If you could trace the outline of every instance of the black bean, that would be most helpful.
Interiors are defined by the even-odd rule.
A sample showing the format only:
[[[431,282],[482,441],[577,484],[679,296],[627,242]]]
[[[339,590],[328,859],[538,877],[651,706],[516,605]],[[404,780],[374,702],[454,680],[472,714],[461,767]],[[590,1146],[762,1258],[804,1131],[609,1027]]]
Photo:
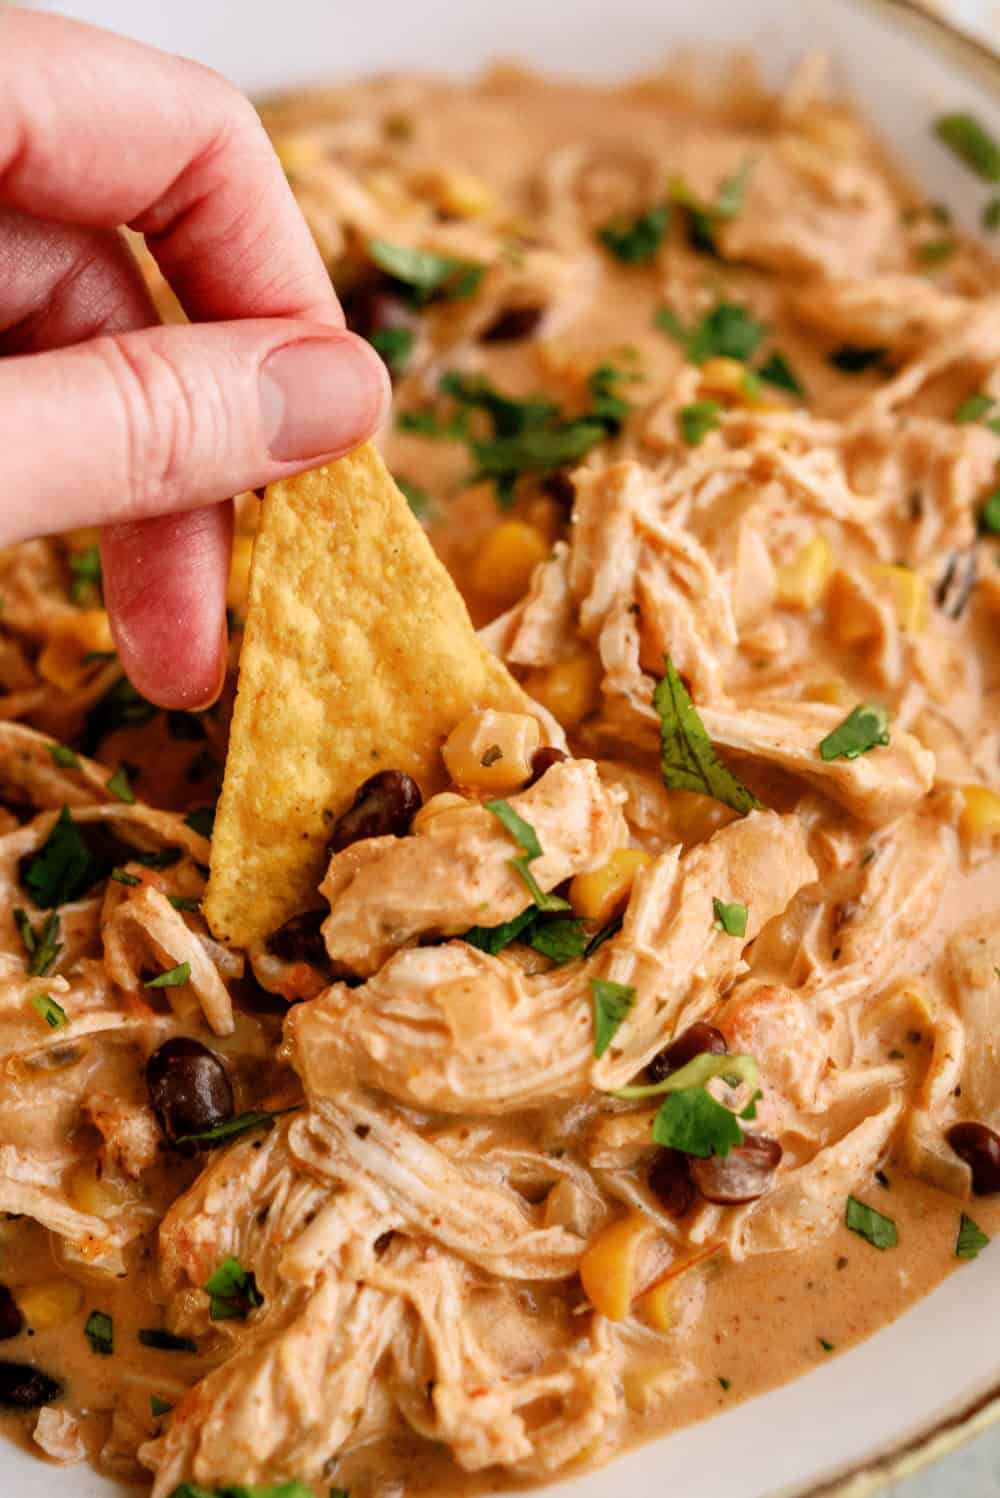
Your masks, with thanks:
[[[668,1214],[675,1218],[681,1218],[691,1209],[697,1193],[690,1174],[688,1157],[681,1152],[667,1148],[661,1148],[648,1171],[647,1182],[649,1187]]]
[[[215,1053],[193,1038],[181,1036],[169,1040],[150,1056],[146,1066],[146,1083],[150,1102],[166,1137],[172,1143],[185,1136],[209,1130],[231,1119],[235,1112],[233,1091],[225,1066]]]
[[[24,1326],[24,1320],[13,1295],[9,1288],[5,1285],[0,1284],[0,1340],[8,1340],[20,1334]]]
[[[415,781],[403,772],[396,770],[384,770],[373,775],[361,785],[350,808],[337,820],[328,843],[328,850],[331,856],[359,840],[382,836],[403,836],[408,832],[413,819],[422,806],[422,795]]]
[[[555,747],[547,746],[537,749],[533,754],[531,760],[531,779],[529,784],[534,784],[555,764],[568,760],[568,754]]]
[[[732,1148],[726,1157],[714,1155],[704,1158],[691,1158],[689,1167],[692,1179],[703,1197],[710,1202],[721,1204],[739,1204],[754,1201],[764,1194],[781,1159],[783,1152],[780,1143],[769,1135],[746,1133],[742,1145]]]
[[[973,1192],[978,1195],[988,1195],[1000,1192],[1000,1136],[987,1126],[976,1121],[968,1121],[951,1126],[946,1136],[949,1146],[971,1167]]]
[[[480,335],[481,342],[503,342],[521,340],[535,333],[545,314],[545,307],[538,305],[522,305],[503,308]]]
[[[0,1408],[19,1410],[37,1409],[59,1398],[63,1391],[59,1383],[41,1370],[30,1365],[8,1361],[0,1361]]]
[[[701,1054],[726,1054],[728,1049],[724,1036],[718,1029],[704,1022],[697,1022],[686,1029],[648,1063],[647,1071],[652,1081],[659,1082]]]
[[[266,939],[266,947],[271,954],[286,962],[304,962],[323,970],[329,966],[328,956],[321,932],[321,925],[329,912],[325,910],[315,910],[294,917]]]

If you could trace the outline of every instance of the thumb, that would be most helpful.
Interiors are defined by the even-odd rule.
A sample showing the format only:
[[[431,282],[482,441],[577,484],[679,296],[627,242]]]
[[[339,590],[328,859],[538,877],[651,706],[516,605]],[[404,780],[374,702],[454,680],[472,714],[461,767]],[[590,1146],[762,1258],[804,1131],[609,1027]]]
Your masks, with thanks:
[[[96,339],[64,350],[0,359],[0,482],[5,497],[0,516],[0,547],[28,537],[85,525],[126,522],[215,503],[235,493],[260,486],[347,451],[374,432],[389,408],[388,375],[371,347],[351,333],[324,325],[286,320],[250,320],[233,323],[160,327]]]

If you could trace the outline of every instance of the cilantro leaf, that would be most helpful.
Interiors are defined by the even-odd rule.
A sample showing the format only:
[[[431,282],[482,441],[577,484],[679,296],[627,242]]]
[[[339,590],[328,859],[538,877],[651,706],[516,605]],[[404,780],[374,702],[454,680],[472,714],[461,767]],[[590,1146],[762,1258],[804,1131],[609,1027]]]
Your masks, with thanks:
[[[915,254],[920,261],[928,265],[934,265],[943,263],[952,257],[958,249],[958,243],[949,237],[921,242],[915,248]]]
[[[582,957],[588,945],[588,939],[581,920],[574,918],[560,917],[547,921],[540,922],[529,932],[528,943],[532,949],[560,964]]]
[[[52,1029],[58,1029],[64,1027],[68,1022],[66,1011],[49,995],[42,992],[33,996],[30,1001],[32,1006]]]
[[[871,347],[849,344],[843,344],[829,353],[828,362],[843,372],[852,374],[864,372],[881,364],[886,354],[885,347]]]
[[[157,989],[181,986],[189,982],[191,970],[190,963],[185,961],[162,973],[153,979],[144,983],[144,988]]]
[[[520,876],[528,889],[538,911],[552,912],[570,909],[569,902],[559,896],[544,892],[537,883],[529,867],[531,859],[526,857],[510,859],[510,864]]]
[[[70,747],[60,744],[50,744],[48,747],[51,758],[56,766],[63,769],[80,769],[80,761],[76,753]]]
[[[634,987],[599,978],[592,978],[590,982],[594,1019],[594,1056],[598,1059],[604,1055],[636,999]]]
[[[275,1112],[261,1110],[244,1112],[212,1128],[178,1137],[173,1143],[175,1148],[194,1146],[200,1149],[214,1149],[245,1133],[258,1129],[269,1131],[274,1125],[274,1120],[295,1109],[286,1109]]]
[[[638,374],[625,372],[605,363],[597,367],[588,377],[588,388],[591,398],[591,407],[583,419],[588,423],[592,421],[602,423],[609,435],[617,435],[621,430],[630,412],[630,404],[614,389],[619,383],[636,381],[642,377]]]
[[[107,871],[99,860],[93,856],[84,842],[68,808],[64,806],[42,847],[29,863],[23,881],[37,906],[44,909],[50,909],[80,898],[105,876]]]
[[[759,379],[778,388],[786,390],[800,397],[804,397],[806,393],[804,386],[793,370],[785,356],[778,351],[773,351],[768,358],[756,371]]]
[[[542,856],[542,849],[533,827],[519,815],[508,802],[498,799],[485,803],[486,809],[494,814],[523,850],[523,856],[509,860],[510,865],[520,876],[527,887],[538,910],[543,911],[552,911],[569,909],[568,902],[560,897],[542,891],[530,871],[529,863]]]
[[[862,703],[853,708],[844,720],[823,739],[818,747],[823,761],[829,761],[839,758],[854,759],[877,746],[888,746],[890,742],[888,710],[879,705]]]
[[[726,1156],[732,1147],[742,1144],[743,1134],[735,1115],[702,1087],[693,1087],[670,1092],[664,1099],[653,1122],[652,1136],[655,1143],[700,1158],[712,1155]]]
[[[26,912],[18,907],[12,914],[29,959],[27,969],[30,976],[46,976],[52,969],[62,949],[62,944],[59,940],[61,929],[61,921],[57,911],[51,910],[42,925],[41,933],[36,932]]]
[[[897,1246],[898,1234],[895,1222],[852,1196],[848,1196],[845,1217],[845,1224],[848,1229],[862,1237],[873,1246],[881,1250]]]
[[[660,203],[632,219],[617,215],[598,230],[598,237],[603,245],[617,258],[627,264],[645,263],[654,257],[662,242],[669,225],[670,208],[668,203]]]
[[[125,766],[120,766],[106,783],[106,789],[118,800],[127,804],[134,804],[136,799],[130,784],[128,771]]]
[[[99,1311],[95,1311],[90,1314],[84,1328],[85,1335],[90,1344],[93,1353],[103,1356],[111,1356],[114,1350],[113,1324],[111,1316]]]
[[[720,404],[712,400],[700,400],[683,405],[678,412],[678,423],[682,437],[686,444],[693,447],[699,445],[706,435],[719,427]]]
[[[201,902],[199,898],[171,894],[167,896],[168,901],[173,908],[181,912],[196,912],[200,910],[201,906]]]
[[[958,1258],[968,1260],[976,1258],[981,1250],[989,1244],[991,1238],[967,1215],[962,1212],[956,1241],[955,1254]]]
[[[613,937],[621,930],[623,923],[623,915],[619,914],[614,917],[589,940],[583,954],[585,959],[594,955],[605,942]]]
[[[835,1344],[831,1342],[827,1339],[822,1337],[818,1337],[819,1344],[824,1351],[831,1354],[835,1349]]]
[[[954,412],[953,420],[957,423],[964,424],[978,422],[989,415],[995,409],[996,401],[990,396],[981,392],[974,392],[961,402]]]
[[[978,525],[980,530],[987,533],[1000,534],[1000,489],[997,489],[986,498],[980,511],[978,519]]]
[[[746,935],[748,911],[746,906],[743,902],[726,903],[716,897],[713,900],[713,909],[716,923],[722,931],[731,936],[741,938]]]
[[[662,1080],[653,1084],[636,1085],[614,1090],[613,1095],[624,1100],[638,1100],[688,1089],[704,1088],[708,1081],[721,1076],[731,1088],[746,1085],[756,1088],[758,1077],[757,1065],[752,1056],[741,1054],[702,1053]],[[754,1106],[761,1094],[757,1091],[747,1108]],[[746,1117],[756,1117],[755,1113],[746,1112]]]
[[[210,1318],[214,1321],[234,1319],[246,1319],[251,1310],[258,1308],[264,1303],[252,1271],[246,1271],[235,1257],[227,1256],[204,1284],[203,1289],[210,1298]]]
[[[448,299],[463,299],[472,296],[478,289],[485,269],[481,264],[393,243],[380,238],[369,240],[368,251],[371,259],[380,269],[407,288],[414,302],[424,304],[435,298]]]
[[[670,194],[674,202],[686,209],[689,215],[689,239],[692,247],[701,252],[722,258],[715,235],[719,224],[736,217],[741,210],[753,169],[753,162],[748,159],[733,173],[720,183],[714,204],[706,204],[697,197],[683,179],[677,179],[670,184]]]
[[[665,674],[653,693],[653,704],[660,718],[662,778],[667,789],[683,789],[710,796],[742,814],[761,805],[755,796],[719,761],[703,724],[671,659],[668,655],[665,659]]]
[[[72,554],[67,558],[71,579],[69,592],[71,600],[74,604],[81,605],[91,602],[99,602],[101,598],[102,572],[99,547],[94,545]]]
[[[955,112],[940,116],[934,123],[934,133],[963,163],[982,179],[991,182],[1000,181],[1000,146],[989,132],[972,114],[965,112]]]
[[[767,333],[766,325],[755,319],[747,309],[738,303],[719,301],[691,328],[687,328],[669,307],[660,307],[655,316],[656,325],[681,345],[689,362],[700,365],[710,358],[723,357],[744,361],[752,356]]]
[[[521,932],[534,923],[538,913],[536,907],[530,906],[511,920],[494,927],[474,926],[463,933],[460,939],[480,950],[494,956],[515,941]]]
[[[415,338],[414,329],[403,326],[376,329],[369,335],[368,340],[392,373],[398,375],[402,373],[411,354]]]
[[[171,1412],[175,1406],[154,1394],[150,1396],[150,1411],[153,1418],[156,1419]]]

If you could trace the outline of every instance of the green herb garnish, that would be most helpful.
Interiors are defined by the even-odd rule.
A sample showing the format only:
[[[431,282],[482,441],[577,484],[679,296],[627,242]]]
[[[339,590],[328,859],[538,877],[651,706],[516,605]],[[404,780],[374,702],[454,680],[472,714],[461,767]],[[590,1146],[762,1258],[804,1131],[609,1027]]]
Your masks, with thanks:
[[[528,944],[536,951],[557,963],[561,964],[583,957],[588,945],[588,939],[581,920],[569,917],[559,917],[539,922],[532,928],[527,938]]]
[[[52,1029],[58,1029],[67,1025],[68,1019],[65,1011],[49,994],[41,993],[33,996],[30,1001],[32,1006]]]
[[[185,961],[144,983],[144,988],[158,989],[184,986],[190,979],[190,963]]]
[[[501,823],[522,849],[522,855],[509,861],[510,866],[518,873],[530,892],[538,910],[547,911],[565,910],[569,908],[568,902],[560,897],[541,891],[529,868],[530,863],[542,856],[542,849],[533,827],[521,817],[507,801],[498,799],[487,802],[485,806]]]
[[[598,232],[598,237],[603,245],[620,260],[629,264],[645,263],[654,257],[662,242],[669,225],[670,209],[668,203],[660,203],[632,219],[620,215],[607,222]]]
[[[724,1392],[728,1392],[731,1386],[731,1381],[723,1376],[718,1376],[717,1381]],[[177,1498],[175,1494],[173,1498]]]
[[[121,765],[106,783],[106,789],[118,800],[127,804],[134,804],[136,799],[131,787],[127,768]]]
[[[538,914],[536,907],[530,906],[511,920],[494,927],[476,926],[468,929],[460,939],[478,949],[491,955],[496,955],[516,940],[523,931],[534,923]]]
[[[703,724],[669,655],[665,660],[665,674],[653,693],[653,705],[660,718],[661,752],[661,774],[667,789],[683,789],[712,797],[742,814],[762,805],[719,760]]]
[[[653,1121],[652,1136],[655,1143],[700,1158],[716,1155],[726,1157],[732,1147],[742,1144],[743,1134],[735,1115],[702,1087],[675,1090],[666,1096]]]
[[[198,1351],[196,1342],[191,1338],[174,1334],[164,1329],[154,1328],[138,1330],[138,1341],[142,1345],[155,1350],[194,1353]]]
[[[749,1055],[702,1053],[661,1081],[653,1084],[635,1085],[615,1090],[612,1095],[624,1100],[642,1100],[686,1089],[703,1088],[707,1082],[721,1076],[731,1088],[746,1085],[756,1088],[758,1072],[754,1058]]]
[[[203,1289],[210,1298],[210,1319],[216,1321],[246,1318],[252,1310],[264,1304],[253,1272],[245,1270],[235,1257],[227,1256],[204,1284]]]
[[[819,1344],[825,1352],[830,1353],[835,1350],[835,1344],[822,1337],[818,1337]]]
[[[594,1020],[594,1056],[598,1059],[604,1055],[621,1025],[624,1021],[635,1000],[635,987],[594,977],[590,981]]]
[[[965,112],[956,112],[941,116],[934,123],[934,133],[955,155],[979,177],[990,182],[1000,181],[1000,148],[994,138],[974,116]]]
[[[380,329],[370,333],[368,340],[382,358],[391,372],[397,375],[402,374],[412,351],[415,338],[414,330],[408,327],[399,326]]]
[[[920,243],[915,248],[915,253],[922,262],[929,265],[934,265],[943,263],[952,257],[959,247],[954,239],[937,239]]]
[[[742,938],[746,935],[748,913],[746,904],[740,902],[726,903],[715,897],[713,901],[713,909],[716,924],[722,931],[731,936]]]
[[[954,412],[953,420],[957,423],[963,424],[979,422],[992,413],[996,405],[994,398],[982,392],[974,392],[961,402]]]
[[[76,753],[70,747],[60,744],[50,744],[48,748],[51,758],[56,766],[63,769],[80,769],[80,761]]]
[[[715,235],[719,225],[737,216],[741,210],[753,168],[753,161],[747,160],[732,174],[723,180],[719,187],[714,204],[707,204],[699,200],[683,179],[675,179],[670,185],[670,195],[674,202],[686,209],[689,215],[689,237],[692,247],[701,252],[722,258]]]
[[[18,907],[12,914],[28,957],[27,969],[30,976],[41,977],[49,973],[63,948],[59,939],[61,928],[61,919],[56,911],[50,911],[42,925],[41,932],[36,932],[26,912]]]
[[[93,1353],[103,1356],[111,1356],[114,1350],[113,1324],[111,1316],[103,1312],[95,1311],[90,1314],[84,1328],[85,1333]]]
[[[296,1109],[287,1109],[274,1112],[260,1110],[245,1112],[209,1129],[179,1137],[174,1141],[175,1147],[195,1146],[201,1149],[214,1149],[245,1133],[258,1129],[269,1130],[273,1127],[276,1119]]]
[[[169,904],[176,910],[182,912],[196,912],[200,909],[201,903],[197,897],[185,896],[171,894],[167,896]]]
[[[968,1260],[976,1258],[982,1249],[989,1244],[991,1238],[967,1215],[962,1212],[956,1241],[955,1256],[961,1259]]]
[[[700,365],[711,357],[725,357],[745,361],[752,356],[767,333],[767,327],[740,304],[719,301],[697,322],[687,329],[670,308],[661,307],[655,315],[656,325],[681,345],[689,362]]]
[[[848,1196],[845,1217],[846,1228],[862,1237],[874,1247],[883,1250],[896,1246],[899,1238],[895,1222],[852,1196]]]
[[[95,545],[71,554],[67,559],[71,577],[69,595],[74,604],[81,605],[100,602],[101,596],[102,572],[99,547]]]
[[[991,233],[995,232],[1000,226],[1000,196],[994,196],[985,204],[981,214],[980,222],[984,230]]]
[[[837,727],[830,732],[819,744],[819,753],[824,761],[831,761],[838,758],[854,759],[878,746],[888,746],[890,742],[889,715],[885,708],[876,704],[858,704]]]
[[[392,243],[381,238],[372,238],[368,245],[369,256],[378,267],[407,289],[411,299],[418,304],[424,304],[434,299],[466,299],[477,291],[484,273],[484,267],[480,264]]]
[[[784,355],[778,351],[773,351],[765,362],[759,366],[756,372],[760,380],[801,397],[805,396],[806,390]]]
[[[28,865],[24,881],[36,905],[45,910],[79,899],[106,875],[106,868],[90,853],[68,809],[64,805],[43,846]]]
[[[150,1409],[152,1417],[156,1419],[173,1411],[173,1405],[154,1394],[150,1396]]]
[[[1000,534],[1000,488],[986,498],[978,515],[978,525],[980,530],[987,533]]]
[[[710,431],[718,429],[721,407],[718,402],[711,400],[700,400],[682,406],[678,413],[678,425],[684,441],[689,446],[697,446]]]

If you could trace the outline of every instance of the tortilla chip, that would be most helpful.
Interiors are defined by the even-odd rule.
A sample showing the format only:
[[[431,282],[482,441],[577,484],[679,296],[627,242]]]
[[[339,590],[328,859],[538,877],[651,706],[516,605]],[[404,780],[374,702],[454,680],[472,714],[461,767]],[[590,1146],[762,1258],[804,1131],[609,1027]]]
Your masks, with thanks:
[[[316,905],[331,827],[363,781],[379,769],[403,769],[429,794],[446,781],[439,746],[457,722],[475,706],[526,710],[528,701],[504,666],[477,641],[464,602],[374,448],[367,444],[338,462],[273,485],[266,492],[251,571],[249,600],[230,744],[212,843],[211,872],[203,910],[218,939],[243,947],[270,934],[295,914]]]

